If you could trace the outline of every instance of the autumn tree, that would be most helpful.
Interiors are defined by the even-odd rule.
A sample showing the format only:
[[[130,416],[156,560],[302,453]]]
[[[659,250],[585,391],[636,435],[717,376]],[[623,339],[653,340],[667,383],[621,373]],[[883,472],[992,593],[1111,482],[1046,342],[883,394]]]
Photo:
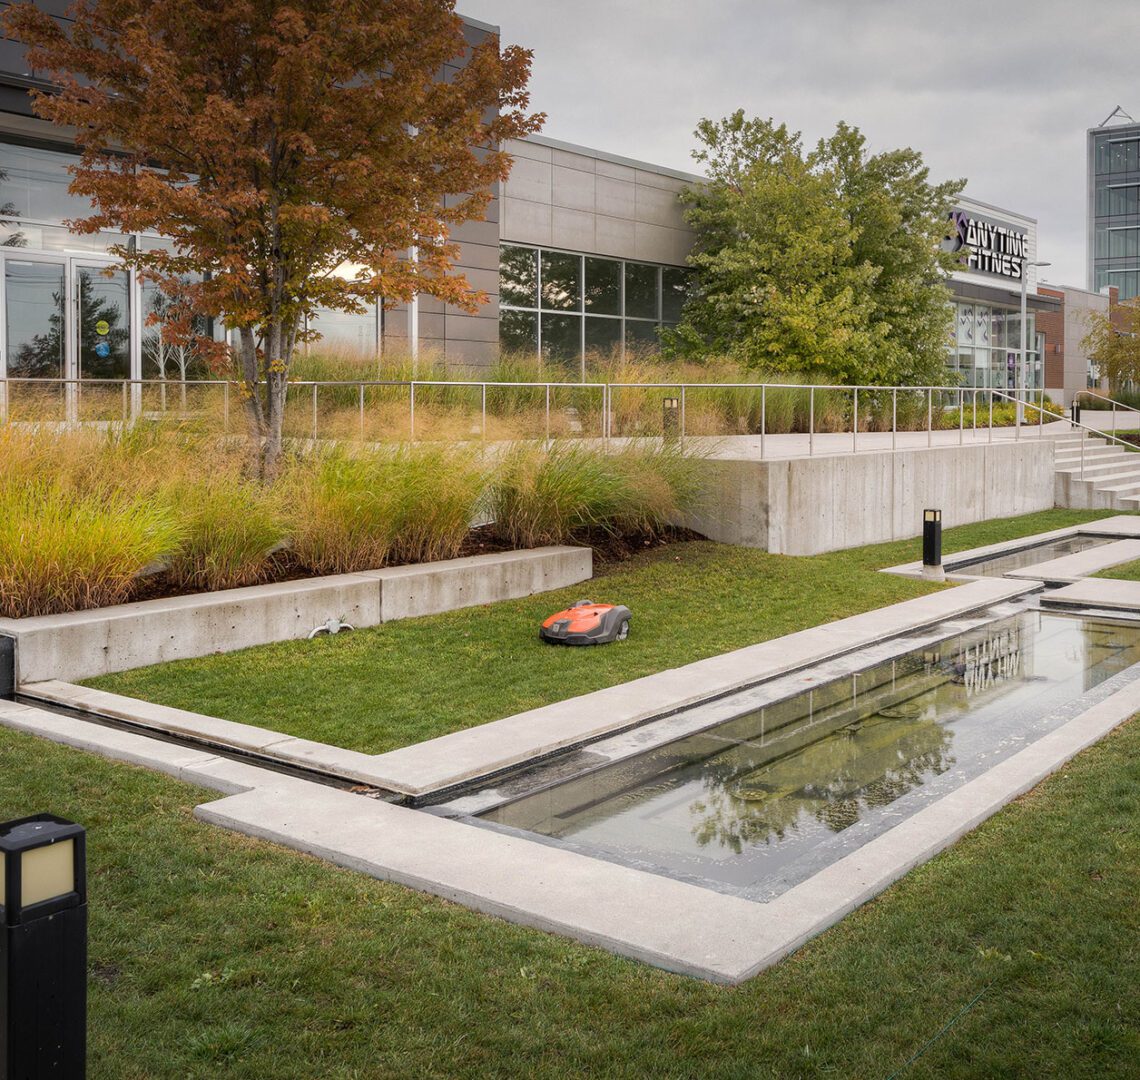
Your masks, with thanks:
[[[57,89],[32,95],[37,115],[75,129],[80,155],[70,190],[92,200],[94,213],[70,224],[77,231],[155,232],[171,240],[167,248],[119,246],[114,253],[177,300],[186,319],[212,315],[237,334],[234,360],[264,476],[276,472],[282,449],[282,425],[290,365],[308,317],[320,306],[358,314],[368,300],[406,301],[421,292],[473,311],[482,299],[453,268],[458,249],[450,237],[455,225],[483,216],[493,183],[505,179],[511,165],[501,143],[537,131],[542,117],[527,114],[530,53],[517,47],[502,48],[494,36],[471,44],[451,0],[78,0],[64,25],[26,3],[12,6],[3,18],[7,34],[27,44],[29,63],[50,76]]]
[[[1088,318],[1088,331],[1080,345],[1090,360],[1096,363],[1102,376],[1108,378],[1110,386],[1116,389],[1140,382],[1140,298],[1118,303],[1111,312],[1090,312]]]
[[[708,184],[694,186],[683,197],[697,239],[690,263],[695,270],[692,294],[676,332],[665,336],[668,347],[695,356],[719,351],[757,369],[848,382],[901,383],[934,382],[944,379],[946,334],[951,318],[946,280],[956,257],[941,250],[947,215],[963,183],[932,184],[920,154],[907,148],[871,155],[859,130],[840,123],[833,135],[806,151],[799,133],[739,111],[721,121],[702,120],[695,133],[699,144],[694,156],[708,175]]]

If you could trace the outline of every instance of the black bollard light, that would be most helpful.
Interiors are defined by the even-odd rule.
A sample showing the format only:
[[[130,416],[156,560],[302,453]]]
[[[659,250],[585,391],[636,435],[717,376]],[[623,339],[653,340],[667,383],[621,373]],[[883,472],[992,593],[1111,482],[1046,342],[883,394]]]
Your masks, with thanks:
[[[81,826],[51,815],[37,815],[0,824],[0,1007],[0,1080],[82,1080],[85,1074],[86,1051],[87,912],[85,873],[85,831]]]
[[[672,443],[678,441],[680,432],[679,415],[679,399],[675,397],[665,397],[663,401],[663,435],[666,443]]]
[[[1078,400],[1074,399],[1071,405],[1071,422],[1075,425],[1079,425],[1081,421],[1081,408]]]
[[[926,580],[945,581],[945,575],[942,565],[941,553],[942,549],[942,534],[941,511],[936,509],[925,509],[923,521],[923,560],[922,575]]]

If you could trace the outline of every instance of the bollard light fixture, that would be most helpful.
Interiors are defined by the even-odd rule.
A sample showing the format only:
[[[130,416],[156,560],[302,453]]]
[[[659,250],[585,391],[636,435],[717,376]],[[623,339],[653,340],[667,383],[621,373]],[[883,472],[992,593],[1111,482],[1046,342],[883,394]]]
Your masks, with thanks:
[[[945,581],[945,574],[941,563],[942,535],[942,515],[940,509],[925,509],[923,513],[923,541],[922,576],[926,579],[936,581]]]
[[[675,397],[665,397],[662,402],[663,414],[663,438],[668,442],[676,441],[679,437],[680,432],[679,413],[679,399]]]
[[[85,1075],[86,1043],[87,918],[85,867],[87,834],[80,825],[45,813],[0,824],[0,1080],[33,1077],[44,1080],[80,1079]]]

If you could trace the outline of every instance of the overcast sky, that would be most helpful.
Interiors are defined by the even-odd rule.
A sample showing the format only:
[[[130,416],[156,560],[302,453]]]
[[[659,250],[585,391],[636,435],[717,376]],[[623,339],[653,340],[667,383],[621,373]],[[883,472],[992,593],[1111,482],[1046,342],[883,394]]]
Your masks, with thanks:
[[[971,197],[1039,219],[1039,258],[1053,263],[1041,276],[1055,283],[1085,286],[1085,130],[1101,122],[1118,103],[1140,120],[1140,0],[763,0],[458,0],[459,12],[501,27],[504,41],[533,48],[532,105],[548,115],[544,135],[692,172],[692,132],[699,117],[721,117],[737,109],[788,123],[812,143],[842,119],[861,128],[874,150],[910,145],[923,153],[935,179],[965,177]]]

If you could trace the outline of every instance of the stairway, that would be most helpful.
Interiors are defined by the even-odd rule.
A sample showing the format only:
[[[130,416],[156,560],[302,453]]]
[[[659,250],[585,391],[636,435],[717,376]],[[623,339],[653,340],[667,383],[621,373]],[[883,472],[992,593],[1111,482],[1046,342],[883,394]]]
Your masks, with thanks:
[[[1055,437],[1055,506],[1081,509],[1114,509],[1130,511],[1140,510],[1140,452],[1130,451],[1106,439],[1078,432]],[[1082,475],[1082,441],[1084,466]]]

